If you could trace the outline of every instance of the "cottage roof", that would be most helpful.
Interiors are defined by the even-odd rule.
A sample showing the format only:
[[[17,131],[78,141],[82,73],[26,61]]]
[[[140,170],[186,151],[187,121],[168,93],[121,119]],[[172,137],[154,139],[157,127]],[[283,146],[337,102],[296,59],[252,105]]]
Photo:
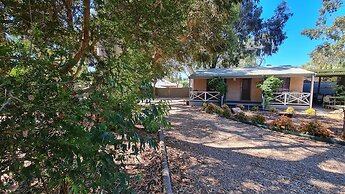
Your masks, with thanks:
[[[214,77],[235,78],[250,78],[257,77],[272,76],[272,75],[280,77],[306,76],[310,76],[315,75],[315,73],[301,68],[289,66],[265,66],[261,67],[254,67],[232,68],[221,68],[209,69],[197,70],[191,75],[190,76],[191,79],[198,78],[210,78]]]

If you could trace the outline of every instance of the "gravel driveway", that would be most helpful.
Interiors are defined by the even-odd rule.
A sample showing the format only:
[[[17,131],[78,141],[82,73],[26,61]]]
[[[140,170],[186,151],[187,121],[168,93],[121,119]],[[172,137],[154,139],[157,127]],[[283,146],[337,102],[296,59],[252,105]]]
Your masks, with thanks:
[[[167,148],[172,176],[173,187],[175,193],[345,193],[345,147],[314,141],[300,137],[285,134],[255,127],[205,113],[196,108],[185,106],[182,100],[171,100],[172,108],[170,118],[173,127],[166,131]]]

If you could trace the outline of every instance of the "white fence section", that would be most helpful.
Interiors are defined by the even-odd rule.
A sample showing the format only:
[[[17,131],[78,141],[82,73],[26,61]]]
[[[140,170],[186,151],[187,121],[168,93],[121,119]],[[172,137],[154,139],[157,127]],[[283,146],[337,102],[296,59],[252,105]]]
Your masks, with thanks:
[[[195,101],[201,101],[205,102],[210,101],[219,101],[220,99],[220,92],[212,91],[190,91],[190,100]]]
[[[310,93],[291,92],[282,92],[280,93],[275,93],[273,94],[274,96],[272,101],[271,104],[275,104],[292,105],[310,105]]]

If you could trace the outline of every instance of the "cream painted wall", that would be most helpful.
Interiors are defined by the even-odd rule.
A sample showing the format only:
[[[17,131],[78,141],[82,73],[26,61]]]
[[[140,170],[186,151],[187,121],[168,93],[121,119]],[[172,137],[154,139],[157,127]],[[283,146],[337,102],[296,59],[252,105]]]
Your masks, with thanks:
[[[290,80],[290,92],[303,92],[303,87],[304,77],[291,77]]]
[[[207,80],[205,79],[194,79],[193,82],[193,90],[204,91],[206,91],[207,87]]]

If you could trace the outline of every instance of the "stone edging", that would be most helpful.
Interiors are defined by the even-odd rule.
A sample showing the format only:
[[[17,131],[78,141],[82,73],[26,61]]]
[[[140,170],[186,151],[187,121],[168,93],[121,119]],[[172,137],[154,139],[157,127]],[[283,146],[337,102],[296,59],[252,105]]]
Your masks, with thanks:
[[[247,124],[270,130],[284,133],[298,136],[303,137],[317,141],[325,142],[331,144],[335,144],[345,146],[345,141],[339,141],[333,138],[320,137],[306,134],[299,133],[287,130],[280,130],[280,129],[276,127],[272,127],[267,125],[255,124],[249,121],[241,121],[237,119],[233,118],[229,117],[231,118],[226,118],[232,120],[246,124]],[[218,116],[220,115],[215,114]],[[223,118],[225,118],[224,116]]]
[[[161,151],[162,153],[162,170],[163,188],[163,192],[167,194],[173,194],[171,182],[171,177],[169,167],[167,153],[164,138],[164,134],[162,129],[160,129],[159,132],[159,137],[160,143],[159,141]]]

